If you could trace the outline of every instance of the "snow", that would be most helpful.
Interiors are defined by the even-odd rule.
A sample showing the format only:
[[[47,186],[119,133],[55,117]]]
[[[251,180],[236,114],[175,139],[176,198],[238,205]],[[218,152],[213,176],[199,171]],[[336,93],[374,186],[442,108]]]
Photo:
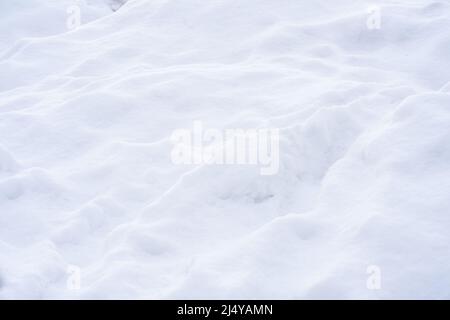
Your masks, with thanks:
[[[450,143],[450,2],[422,0],[349,1],[263,0],[232,1],[170,0],[19,0],[0,3],[0,298],[80,299],[109,298],[131,299],[204,298],[316,299],[321,298],[360,299],[401,298],[450,299]],[[280,129],[279,171],[272,175],[262,175],[258,166],[245,165],[174,164],[171,137],[176,130],[192,128],[196,120],[215,130],[273,128]],[[80,9],[81,26],[68,30],[67,20],[73,13],[73,5]],[[380,287],[370,287],[374,269],[380,275]],[[80,286],[69,286],[73,273],[79,272]]]

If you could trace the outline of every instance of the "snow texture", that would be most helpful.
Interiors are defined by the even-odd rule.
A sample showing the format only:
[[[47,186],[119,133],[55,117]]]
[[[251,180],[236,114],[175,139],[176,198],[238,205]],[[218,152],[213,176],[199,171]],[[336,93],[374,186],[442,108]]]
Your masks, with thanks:
[[[0,299],[192,298],[339,299],[450,298],[450,2],[441,0],[330,1],[288,0],[129,0],[17,0],[0,2]],[[190,128],[196,119],[215,129],[280,127],[280,167],[277,175],[263,176],[256,167],[208,165],[179,166],[172,163],[170,135],[179,128]],[[71,31],[67,27],[68,7],[79,6],[82,26]],[[81,269],[79,289],[68,286],[68,265]],[[369,26],[374,3],[381,19],[378,28]],[[380,287],[369,287],[371,270],[379,271]]]

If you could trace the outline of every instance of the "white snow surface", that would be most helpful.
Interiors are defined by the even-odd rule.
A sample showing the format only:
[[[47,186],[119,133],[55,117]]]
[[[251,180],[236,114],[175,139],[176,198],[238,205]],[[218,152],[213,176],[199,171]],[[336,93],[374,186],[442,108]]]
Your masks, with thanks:
[[[450,1],[425,0],[358,1],[352,0],[131,0],[112,10],[110,0],[16,0],[0,2],[0,299],[115,298],[124,299],[215,298],[315,299],[319,298],[362,299],[397,298],[450,299]],[[196,119],[213,128],[281,128],[280,169],[277,175],[263,176],[252,166],[178,165],[172,164],[170,135],[178,128],[190,128]],[[75,3],[81,7],[82,24],[77,30],[66,30],[67,8]],[[80,290],[68,290],[68,266],[78,266],[82,272]],[[369,29],[366,24],[372,4],[381,8],[381,29]],[[381,272],[381,289],[367,288],[369,266],[377,266]]]

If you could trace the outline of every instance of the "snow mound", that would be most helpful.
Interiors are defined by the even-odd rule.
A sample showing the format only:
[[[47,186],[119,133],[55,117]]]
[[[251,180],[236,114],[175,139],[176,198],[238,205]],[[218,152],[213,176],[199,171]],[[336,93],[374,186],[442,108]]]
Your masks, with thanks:
[[[0,146],[0,174],[3,174],[12,173],[18,170],[19,166],[15,159],[13,157],[10,152],[6,151],[5,149]]]

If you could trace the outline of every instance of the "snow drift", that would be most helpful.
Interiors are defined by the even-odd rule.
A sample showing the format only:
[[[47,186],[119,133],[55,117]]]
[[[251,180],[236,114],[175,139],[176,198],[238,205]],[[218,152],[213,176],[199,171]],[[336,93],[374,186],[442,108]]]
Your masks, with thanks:
[[[0,298],[364,298],[450,298],[450,143],[450,4],[445,1],[378,1],[381,27],[372,29],[366,25],[372,1],[232,0],[132,0],[125,2],[78,0],[83,24],[77,30],[66,30],[67,7],[74,1],[28,0],[1,4],[0,59]],[[257,169],[246,166],[175,166],[171,161],[170,133],[199,119],[215,129],[273,127],[281,129],[279,174],[262,177]],[[76,291],[68,289],[68,266],[78,266],[82,285]],[[381,286],[375,290],[366,284],[373,266],[380,272]]]

